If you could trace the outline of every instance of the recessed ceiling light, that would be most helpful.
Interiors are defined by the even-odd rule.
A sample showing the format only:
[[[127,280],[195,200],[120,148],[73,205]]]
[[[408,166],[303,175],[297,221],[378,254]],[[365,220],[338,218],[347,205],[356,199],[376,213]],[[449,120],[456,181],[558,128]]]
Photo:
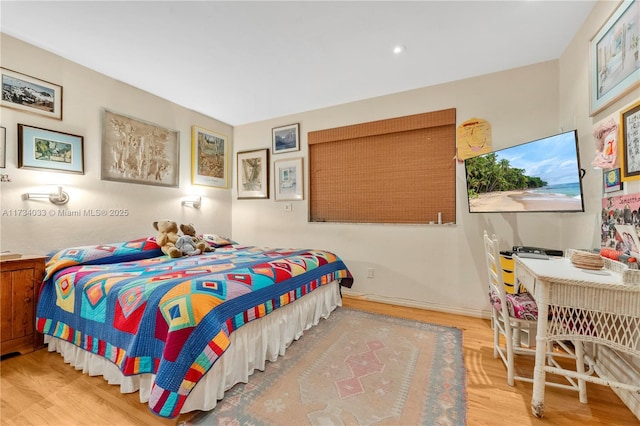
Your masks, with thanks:
[[[406,49],[404,45],[395,45],[393,49],[393,53],[397,55],[402,54]]]

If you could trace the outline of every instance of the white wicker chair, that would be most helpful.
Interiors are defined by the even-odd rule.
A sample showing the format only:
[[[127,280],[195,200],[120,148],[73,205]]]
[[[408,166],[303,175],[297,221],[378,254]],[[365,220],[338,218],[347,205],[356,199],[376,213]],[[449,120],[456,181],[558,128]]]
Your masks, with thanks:
[[[484,242],[489,282],[489,293],[492,303],[492,326],[494,330],[494,357],[500,357],[507,368],[507,381],[510,386],[514,386],[514,380],[533,383],[532,375],[528,376],[515,375],[515,355],[524,355],[535,356],[535,349],[522,347],[520,338],[522,330],[528,330],[532,336],[537,327],[537,317],[516,318],[508,306],[516,295],[507,294],[504,283],[502,266],[500,260],[499,244],[495,236],[491,237],[484,231]],[[582,350],[575,351],[563,342],[555,342],[563,351],[553,351],[553,344],[549,343],[547,350],[547,363],[559,367],[556,358],[569,358],[576,359],[576,367],[578,371],[584,371],[584,359]],[[574,390],[580,392],[580,401],[586,403],[586,386],[584,380],[577,380],[564,376],[569,384],[551,382],[547,381],[546,385]],[[504,336],[504,346],[501,342],[500,335]],[[535,303],[532,297],[530,303]],[[514,283],[516,289],[518,283]],[[582,343],[576,342],[577,346]]]

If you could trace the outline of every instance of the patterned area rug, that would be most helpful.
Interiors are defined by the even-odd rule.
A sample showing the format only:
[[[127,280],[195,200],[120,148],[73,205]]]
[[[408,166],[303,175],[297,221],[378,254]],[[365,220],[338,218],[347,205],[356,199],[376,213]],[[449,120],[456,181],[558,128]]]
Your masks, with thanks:
[[[256,371],[250,378],[250,383],[237,385],[225,393],[224,399],[211,412],[200,412],[185,423],[193,425],[389,425],[466,425],[466,379],[462,346],[462,333],[459,329],[401,319],[344,308],[337,308],[328,319],[309,330],[288,348],[285,356],[272,363],[268,363],[264,372]]]

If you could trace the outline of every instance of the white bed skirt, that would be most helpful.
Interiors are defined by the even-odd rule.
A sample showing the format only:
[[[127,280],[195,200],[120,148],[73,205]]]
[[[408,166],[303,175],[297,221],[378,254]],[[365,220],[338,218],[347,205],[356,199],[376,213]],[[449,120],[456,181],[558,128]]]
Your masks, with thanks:
[[[290,344],[301,337],[304,331],[317,324],[321,318],[327,318],[336,307],[341,306],[339,283],[335,281],[317,289],[301,298],[272,312],[264,317],[246,324],[231,334],[230,346],[194,388],[181,409],[181,413],[197,410],[205,411],[212,410],[223,397],[225,391],[240,382],[247,383],[255,369],[264,370],[267,360],[272,361],[283,355]],[[68,342],[49,336],[44,336],[50,352],[56,351],[63,355],[65,361],[84,373],[93,376],[102,375],[109,384],[120,385],[120,393],[139,392],[140,402],[147,403],[155,375],[150,373],[133,376],[124,376],[116,365],[102,357],[86,351]]]

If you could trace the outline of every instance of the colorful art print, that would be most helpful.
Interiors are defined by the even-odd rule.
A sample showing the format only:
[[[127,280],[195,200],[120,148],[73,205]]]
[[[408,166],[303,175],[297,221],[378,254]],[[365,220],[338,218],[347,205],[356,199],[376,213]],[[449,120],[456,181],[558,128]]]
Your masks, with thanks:
[[[273,154],[285,153],[286,152],[297,151],[300,149],[299,136],[299,123],[297,123],[272,129],[272,145]]]
[[[269,149],[262,149],[253,151],[239,152],[237,155],[237,177],[238,199],[244,199],[259,198],[264,199],[269,198]]]
[[[39,128],[18,123],[18,167],[23,168],[66,172],[84,174],[83,144],[83,137],[76,135]]]
[[[629,92],[640,83],[640,60],[639,56],[640,32],[640,6],[637,0],[623,0],[617,8],[590,42],[590,79],[591,117]]]
[[[104,110],[103,119],[101,178],[103,180],[171,187],[179,187],[179,131],[167,129],[158,125]]]
[[[62,86],[4,68],[0,66],[2,85],[2,95],[0,102],[1,106],[41,115],[60,120],[62,120]]]
[[[620,244],[616,236],[616,225],[629,225],[633,226],[637,233],[640,228],[640,193],[616,196],[607,196],[602,199],[601,224],[601,247],[615,248]]]
[[[640,179],[640,101],[630,107],[622,111],[620,116],[623,153],[622,157],[623,169],[623,173],[622,180],[635,180]]]
[[[606,193],[611,192],[618,191],[623,189],[623,184],[621,181],[621,173],[619,168],[614,169],[603,171],[603,178],[604,192]]]
[[[203,185],[222,188],[228,188],[229,161],[230,149],[227,136],[196,126],[192,126],[192,183],[195,185]]]

